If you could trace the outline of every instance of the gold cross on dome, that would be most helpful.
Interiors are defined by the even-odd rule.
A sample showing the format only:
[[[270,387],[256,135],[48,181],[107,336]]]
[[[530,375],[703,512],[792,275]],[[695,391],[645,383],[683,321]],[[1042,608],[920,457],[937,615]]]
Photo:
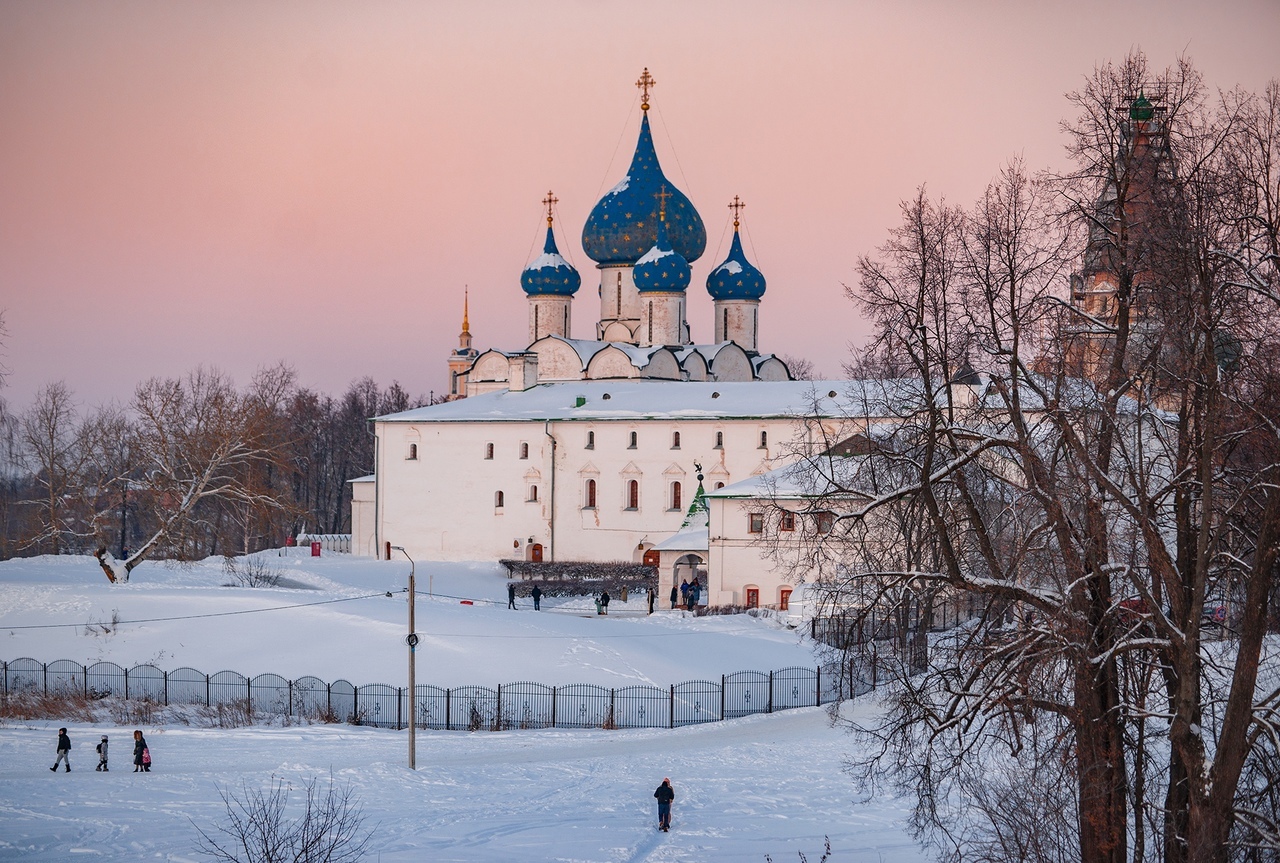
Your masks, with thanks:
[[[659,215],[661,220],[665,221],[666,203],[666,199],[672,196],[672,193],[667,191],[665,184],[661,186],[660,192],[655,193],[654,197],[660,199],[660,211]]]
[[[654,86],[656,82],[649,73],[647,67],[645,67],[640,78],[637,80],[635,85],[642,90],[642,110],[647,112],[649,108],[649,89]]]
[[[552,213],[554,205],[558,203],[558,198],[554,197],[553,193],[549,190],[546,197],[540,202],[547,208],[547,220],[548,226],[551,226],[553,219]]]
[[[741,202],[740,197],[736,194],[732,203],[728,204],[728,208],[732,210],[734,214],[734,220],[733,224],[736,231],[740,223],[739,219],[741,210],[745,207],[745,203]]]

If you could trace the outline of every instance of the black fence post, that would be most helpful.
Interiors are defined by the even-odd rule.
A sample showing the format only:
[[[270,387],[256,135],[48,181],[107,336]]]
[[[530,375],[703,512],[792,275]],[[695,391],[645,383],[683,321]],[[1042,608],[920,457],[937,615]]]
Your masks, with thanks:
[[[674,728],[674,684],[670,684],[669,707],[669,728]]]
[[[288,701],[287,714],[289,718],[292,718],[292,706],[294,694],[293,691],[293,681],[289,680],[287,684]]]
[[[720,719],[723,721],[725,717],[726,697],[726,676],[722,674],[720,698]]]
[[[451,721],[451,689],[446,688],[445,693],[445,716],[446,720],[445,727],[445,731],[452,730]]]
[[[43,689],[44,694],[47,695],[48,693],[48,679],[47,664],[42,663]]]
[[[822,702],[821,697],[821,666],[816,667],[815,706],[821,706]]]
[[[354,724],[359,725],[363,724],[358,707],[358,686],[352,684],[353,694],[353,706],[352,715],[355,721]]]
[[[88,691],[87,670],[87,666],[82,665],[83,679],[83,685],[84,697],[88,700]]]
[[[774,678],[774,673],[771,669],[769,673],[769,689],[766,713],[773,713],[773,706],[774,690],[773,686]]]
[[[129,699],[129,681],[128,668],[124,668],[124,699],[127,700]]]
[[[397,687],[397,730],[401,730],[402,726],[402,708],[404,697],[404,689]]]
[[[163,704],[167,707],[169,702],[168,687],[168,672],[162,672],[164,681],[163,690]]]
[[[252,694],[252,678],[246,676],[247,712],[251,720],[253,715]]]
[[[552,699],[551,710],[551,728],[557,728],[557,687],[553,685],[551,695]]]
[[[497,684],[497,702],[495,716],[495,726],[493,730],[497,731],[502,729],[502,684]]]
[[[206,707],[211,707],[211,679],[209,675],[205,674],[206,680]]]
[[[333,718],[331,683],[326,681],[326,713],[328,717]]]

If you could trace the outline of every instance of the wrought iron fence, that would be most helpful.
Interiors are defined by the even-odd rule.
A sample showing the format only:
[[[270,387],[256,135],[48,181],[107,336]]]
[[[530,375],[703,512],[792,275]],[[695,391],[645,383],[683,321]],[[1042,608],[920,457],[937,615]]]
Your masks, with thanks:
[[[228,669],[209,675],[188,666],[167,672],[149,664],[127,668],[107,661],[84,665],[67,659],[44,664],[28,657],[2,663],[4,699],[27,694],[78,696],[91,700],[117,698],[171,706],[235,707],[253,714],[401,729],[414,720],[419,728],[446,730],[500,730],[554,728],[671,728],[827,703],[864,694],[874,686],[874,671],[845,668],[836,674],[819,668],[789,667],[768,672],[741,671],[713,680],[688,681],[663,688],[643,684],[614,688],[591,684],[550,685],[525,681],[490,687],[466,686],[443,688],[427,684],[417,684],[412,700],[406,688],[377,683],[357,686],[342,679],[330,683],[311,675],[292,680],[269,672],[250,678]]]

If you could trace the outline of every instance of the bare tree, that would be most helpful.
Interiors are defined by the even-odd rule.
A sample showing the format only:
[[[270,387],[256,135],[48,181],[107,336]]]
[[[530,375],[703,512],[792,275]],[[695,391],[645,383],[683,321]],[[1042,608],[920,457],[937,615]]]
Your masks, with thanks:
[[[55,382],[45,386],[37,393],[35,401],[22,415],[18,426],[24,459],[41,493],[38,504],[41,514],[39,531],[25,542],[26,546],[58,554],[65,550],[68,538],[79,532],[75,523],[72,497],[78,493],[85,461],[85,450],[78,409],[71,391],[64,382]]]
[[[796,469],[820,480],[812,506],[836,512],[835,527],[812,538],[830,554],[841,591],[862,609],[940,590],[968,597],[975,619],[936,641],[928,663],[898,662],[884,720],[859,730],[881,746],[862,767],[868,782],[887,778],[917,793],[916,828],[941,850],[982,849],[981,859],[1226,861],[1235,841],[1274,849],[1274,798],[1259,790],[1280,739],[1280,681],[1260,672],[1280,552],[1280,304],[1277,300],[1274,211],[1276,128],[1273,89],[1263,98],[1228,93],[1213,108],[1189,63],[1153,75],[1140,54],[1098,69],[1071,99],[1080,115],[1065,126],[1078,171],[1034,182],[1013,164],[966,214],[916,195],[878,256],[861,260],[855,297],[877,325],[879,352],[900,358],[911,374],[897,384],[897,421],[855,457],[820,449]],[[1081,267],[1064,291],[1064,250],[1076,235],[1088,237]],[[1056,824],[1072,832],[1067,841],[1035,834]],[[1041,803],[1071,820],[1028,817]]]
[[[198,521],[201,503],[230,502],[250,507],[277,507],[284,504],[276,489],[258,484],[256,470],[279,459],[283,442],[276,432],[282,401],[287,393],[291,375],[271,370],[259,374],[247,392],[239,393],[229,379],[215,370],[200,368],[181,379],[151,379],[138,386],[132,405],[138,476],[132,482],[149,503],[155,526],[150,537],[124,560],[117,560],[103,544],[95,554],[110,582],[125,582],[136,565],[165,545],[181,544],[185,533]]]
[[[362,859],[371,839],[372,831],[366,830],[363,809],[350,785],[338,786],[330,776],[327,786],[321,787],[316,777],[304,781],[305,801],[301,815],[290,820],[287,815],[290,787],[284,780],[273,776],[265,790],[242,783],[239,795],[220,787],[219,792],[226,810],[226,821],[208,832],[198,826],[197,848],[203,853],[228,863],[348,863]]]

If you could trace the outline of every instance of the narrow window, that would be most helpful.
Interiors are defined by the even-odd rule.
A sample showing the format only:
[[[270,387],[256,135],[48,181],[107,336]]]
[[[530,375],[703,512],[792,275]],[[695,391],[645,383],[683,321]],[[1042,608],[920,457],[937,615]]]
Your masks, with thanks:
[[[637,480],[630,480],[628,483],[628,509],[634,510],[638,509],[639,486]]]
[[[679,431],[673,432],[671,449],[681,449],[681,437]]]
[[[528,502],[538,502],[538,485],[530,485],[529,490]]]
[[[525,460],[529,458],[529,446],[527,442],[521,442],[520,447],[520,459]]]
[[[726,341],[730,340],[729,333],[729,313],[727,308],[723,309],[722,337],[722,341]]]
[[[492,460],[494,457],[494,443],[487,443],[485,447],[485,454],[484,458],[487,460]]]
[[[779,611],[789,611],[789,602],[792,592],[792,590],[788,588],[781,588],[779,595]]]
[[[495,492],[495,497],[494,502],[495,508],[502,508],[504,505],[504,493],[500,491]]]
[[[648,304],[648,342],[651,346],[653,343],[653,304],[651,300]]]
[[[407,458],[410,460],[416,460],[418,457],[417,443],[414,443],[409,444],[409,449]]]
[[[714,486],[715,491],[725,487],[725,483],[721,481],[717,481]]]
[[[715,443],[714,448],[721,449],[723,448],[723,432],[718,430],[715,434]]]
[[[768,445],[768,438],[767,431],[760,431],[760,441],[759,448],[763,449],[767,449]]]
[[[587,432],[585,449],[595,449],[595,438],[594,431],[589,431]]]
[[[586,504],[585,508],[590,509],[595,509],[596,505],[597,487],[596,480],[592,479],[588,479],[586,483]]]
[[[764,518],[762,513],[749,513],[748,533],[763,533]]]
[[[785,512],[781,514],[779,522],[779,531],[794,531],[795,527],[795,518],[793,513],[789,512]]]
[[[834,514],[827,512],[815,514],[815,526],[817,534],[827,534],[831,533],[834,525]]]
[[[621,276],[619,272],[617,277],[616,290],[616,318],[622,318],[621,301]]]
[[[677,481],[672,483],[671,490],[671,509],[676,510],[682,509],[682,484]]]
[[[539,307],[534,304],[533,313],[534,320],[533,321],[534,334],[535,340],[539,335],[538,329],[539,317]]]
[[[631,430],[629,437],[629,449],[636,449],[638,444],[637,432]]]
[[[565,306],[563,315],[564,321],[563,323],[564,335],[567,339],[570,333],[569,330],[569,313],[568,306]]]

